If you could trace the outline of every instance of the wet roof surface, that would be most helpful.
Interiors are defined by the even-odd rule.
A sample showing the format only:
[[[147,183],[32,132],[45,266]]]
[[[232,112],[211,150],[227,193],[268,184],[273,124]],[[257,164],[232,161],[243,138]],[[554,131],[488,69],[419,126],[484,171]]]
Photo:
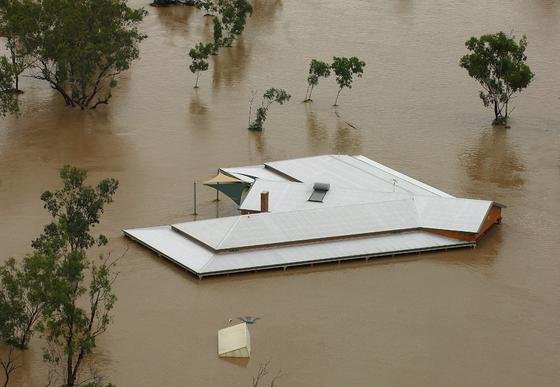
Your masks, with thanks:
[[[239,210],[256,211],[260,210],[260,192],[269,191],[269,212],[181,223],[165,226],[124,230],[125,234],[194,273],[200,276],[324,261],[470,246],[475,243],[438,235],[427,231],[431,229],[467,233],[478,233],[493,203],[489,201],[457,198],[362,156],[328,155],[266,163],[262,165],[219,169],[224,173],[251,184]],[[316,182],[326,183],[330,186],[321,202],[308,201]]]

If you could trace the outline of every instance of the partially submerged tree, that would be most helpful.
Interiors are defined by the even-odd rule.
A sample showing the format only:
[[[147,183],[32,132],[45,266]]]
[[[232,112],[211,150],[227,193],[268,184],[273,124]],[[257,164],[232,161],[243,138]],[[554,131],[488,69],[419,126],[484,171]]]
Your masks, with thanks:
[[[21,73],[32,65],[33,61],[31,57],[35,37],[37,33],[37,23],[40,13],[40,4],[32,0],[2,0],[0,3],[0,35],[6,39],[6,47],[9,53],[10,58],[14,75],[14,92],[20,93],[19,80]]]
[[[16,114],[19,112],[19,108],[16,94],[13,91],[15,83],[15,71],[13,66],[5,56],[1,56],[0,59],[0,116],[5,116],[9,114]]]
[[[118,181],[111,178],[105,179],[99,182],[95,188],[84,184],[87,177],[87,171],[67,165],[60,170],[60,176],[63,182],[63,188],[54,192],[46,191],[41,195],[41,199],[44,203],[44,207],[53,216],[53,221],[44,227],[43,233],[31,244],[39,252],[63,253],[80,251],[88,249],[95,245],[101,246],[106,244],[108,239],[103,235],[93,236],[91,230],[99,221],[105,205],[113,201],[113,197],[118,187]]]
[[[218,52],[220,47],[222,47],[223,43],[223,26],[219,18],[215,17],[213,19],[213,38],[212,55],[217,55]]]
[[[43,358],[61,372],[66,386],[76,385],[81,367],[96,345],[96,338],[106,331],[111,321],[111,312],[116,299],[112,286],[117,274],[113,271],[114,262],[109,262],[109,257],[102,258],[98,264],[88,259],[87,250],[95,245],[101,246],[107,244],[107,238],[102,235],[93,235],[92,229],[99,221],[105,205],[111,202],[119,183],[113,179],[103,179],[95,188],[84,184],[87,175],[85,171],[65,165],[60,174],[64,187],[54,192],[46,191],[41,196],[45,207],[53,217],[53,221],[45,227],[43,232],[32,244],[38,253],[51,254],[57,257],[54,263],[54,274],[51,280],[47,306],[39,327],[47,342]]]
[[[493,108],[495,116],[493,123],[498,124],[506,123],[509,112],[509,103],[515,93],[519,92],[527,87],[533,79],[534,74],[526,63],[527,57],[525,53],[527,45],[527,39],[524,35],[517,43],[514,36],[509,36],[502,32],[484,35],[479,38],[471,37],[465,44],[469,52],[460,59],[460,66],[466,69],[471,77],[478,81],[483,89],[479,94],[484,106]]]
[[[0,308],[3,312],[0,318],[0,340],[21,349],[26,349],[28,345],[37,323],[43,316],[43,312],[48,302],[48,294],[50,290],[50,285],[54,275],[55,257],[46,253],[35,252],[34,254],[25,257],[21,265],[16,264],[14,259],[10,258],[4,265],[0,266]]]
[[[213,43],[199,43],[188,52],[192,60],[189,68],[192,73],[196,73],[196,79],[194,88],[198,88],[198,82],[201,71],[205,71],[209,68],[208,59],[209,55],[217,55],[221,47],[231,47],[235,37],[241,34],[245,27],[247,15],[252,14],[252,7],[247,0],[199,0],[196,5],[199,8],[205,10],[207,15],[213,17]]]
[[[189,56],[191,57],[192,61],[189,67],[190,71],[196,74],[196,79],[195,83],[194,88],[198,88],[198,84],[200,72],[208,70],[209,66],[208,61],[208,57],[213,53],[214,49],[214,45],[211,43],[206,43],[198,42],[196,46],[189,51]]]
[[[312,58],[310,65],[309,71],[309,75],[307,79],[308,85],[304,102],[311,101],[311,97],[312,93],[314,87],[318,85],[319,79],[320,77],[327,78],[330,74],[330,65],[322,61],[317,60]]]
[[[142,9],[131,9],[124,0],[41,0],[40,16],[36,22],[38,31],[35,41],[34,55],[39,72],[34,77],[45,81],[64,98],[66,105],[83,109],[92,109],[101,104],[107,104],[112,96],[111,89],[116,86],[116,76],[130,67],[131,62],[139,57],[139,44],[146,36],[140,33],[137,27],[147,12]]]
[[[249,125],[248,129],[254,131],[262,131],[264,123],[267,117],[268,110],[271,104],[275,102],[281,105],[290,100],[291,95],[287,93],[284,89],[273,88],[269,88],[264,94],[261,102],[261,106],[257,109],[255,118]],[[252,104],[251,100],[250,113],[251,117]]]
[[[21,265],[16,264],[15,260],[11,258],[0,267],[0,340],[9,346],[7,355],[0,359],[0,365],[3,369],[5,380],[4,386],[8,385],[11,375],[20,365],[16,360],[17,353],[15,349],[26,349],[38,323],[43,316],[43,312],[48,301],[48,296],[50,289],[49,284],[53,277],[52,265],[53,261],[37,253],[26,257]]]
[[[337,102],[340,94],[343,88],[352,88],[353,76],[356,75],[359,77],[362,77],[364,67],[366,65],[364,61],[362,61],[356,57],[333,57],[333,63],[331,64],[331,68],[336,76],[336,81],[339,87],[334,104],[334,106],[337,106]]]
[[[13,346],[10,346],[6,355],[2,358],[0,358],[0,366],[2,367],[4,375],[4,382],[3,387],[8,387],[9,383],[12,373],[16,371],[20,366],[16,360],[16,353],[14,353],[15,350]]]
[[[268,374],[269,373],[268,368],[270,361],[265,362],[267,363],[261,363],[259,364],[259,368],[256,375],[253,377],[252,382],[252,387],[260,387],[261,383]],[[275,387],[276,385],[276,381],[284,375],[280,369],[277,374],[271,379],[270,383],[270,387]]]
[[[201,8],[214,18],[214,43],[217,44],[216,50],[220,47],[230,47],[237,36],[243,32],[246,24],[247,16],[251,14],[253,9],[250,3],[246,0],[203,0],[198,3],[197,7]],[[216,35],[216,29],[219,25],[219,36]]]
[[[252,14],[253,9],[250,3],[246,0],[218,0],[218,10],[221,17],[221,21],[226,32],[223,41],[223,45],[226,47],[230,47],[237,36],[239,36],[244,30],[246,24],[247,16]]]
[[[44,206],[53,217],[53,221],[44,227],[43,233],[31,243],[35,253],[28,256],[18,265],[13,258],[0,267],[0,339],[10,345],[9,356],[0,360],[7,380],[17,366],[13,356],[13,347],[26,348],[36,327],[45,337],[47,345],[43,357],[52,366],[49,372],[49,385],[54,382],[55,374],[62,377],[65,386],[77,385],[80,370],[95,347],[97,337],[108,329],[111,321],[111,312],[116,300],[112,287],[117,275],[113,269],[116,261],[110,261],[110,256],[100,257],[100,262],[94,262],[88,259],[87,250],[96,245],[101,246],[108,242],[104,235],[94,235],[92,229],[100,221],[105,205],[111,202],[119,183],[113,179],[105,179],[93,187],[84,184],[87,176],[85,171],[66,165],[60,172],[64,187],[54,192],[46,191],[41,196]],[[98,379],[92,386],[101,386]]]
[[[111,312],[117,299],[112,288],[117,275],[113,270],[114,262],[109,262],[107,258],[103,258],[98,264],[88,260],[84,251],[76,251],[67,253],[60,261],[53,291],[59,296],[53,299],[54,305],[45,319],[40,323],[40,330],[46,336],[47,345],[44,351],[43,358],[63,376],[65,386],[73,386],[77,384],[82,366],[95,347],[97,337],[107,330],[112,320]],[[88,305],[80,308],[80,304]],[[86,281],[86,272],[89,278]]]

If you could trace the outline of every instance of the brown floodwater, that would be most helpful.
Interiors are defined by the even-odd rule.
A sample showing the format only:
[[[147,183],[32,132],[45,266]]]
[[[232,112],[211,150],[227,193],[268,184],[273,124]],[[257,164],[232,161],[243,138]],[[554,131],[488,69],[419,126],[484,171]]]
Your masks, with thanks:
[[[69,109],[45,83],[24,79],[21,117],[0,119],[0,260],[24,255],[48,218],[38,197],[43,190],[58,187],[57,170],[66,163],[89,169],[92,183],[108,175],[120,179],[121,187],[98,229],[110,237],[109,249],[116,255],[129,248],[120,262],[114,325],[100,338],[96,356],[102,370],[117,386],[248,386],[260,363],[268,361],[271,374],[283,370],[280,386],[558,386],[560,375],[560,1],[550,0],[463,1],[255,0],[255,12],[240,40],[212,60],[210,70],[201,75],[199,90],[193,90],[194,76],[189,72],[186,51],[211,33],[211,22],[200,11],[186,7],[151,9],[141,27],[150,37],[141,44],[141,58],[122,77],[110,105],[88,113]],[[490,199],[507,204],[503,225],[493,228],[475,249],[249,274],[199,280],[121,236],[121,228],[192,220],[192,181],[208,179],[217,168],[326,153],[362,154],[457,196]],[[478,97],[478,86],[458,65],[467,37],[500,30],[527,35],[529,64],[536,74],[533,84],[517,98],[509,129],[491,127],[491,111],[484,109]],[[309,59],[335,56],[358,56],[368,63],[363,77],[342,93],[337,110],[331,106],[337,90],[333,79],[320,82],[311,104],[303,104]],[[262,317],[251,329],[253,356],[244,362],[217,359],[216,332],[232,318],[245,314]],[[250,96],[272,86],[287,88],[293,99],[284,106],[272,105],[264,133],[246,131]],[[41,386],[47,375],[41,360],[41,339],[36,337],[23,357],[14,385]],[[216,203],[214,190],[199,188],[199,219],[236,214],[235,204],[225,198]],[[134,7],[146,2],[133,0]]]

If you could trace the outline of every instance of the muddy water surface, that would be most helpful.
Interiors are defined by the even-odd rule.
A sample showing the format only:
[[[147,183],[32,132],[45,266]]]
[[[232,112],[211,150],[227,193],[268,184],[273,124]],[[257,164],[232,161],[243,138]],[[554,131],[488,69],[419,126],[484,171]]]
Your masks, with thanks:
[[[24,79],[23,116],[0,119],[0,260],[24,255],[48,218],[39,201],[40,192],[58,185],[57,169],[67,163],[89,169],[92,181],[112,175],[120,180],[121,188],[98,228],[112,239],[109,248],[117,255],[130,248],[120,263],[114,326],[100,339],[97,358],[105,373],[119,386],[248,386],[260,363],[270,360],[270,372],[284,371],[280,386],[556,386],[560,377],[560,271],[558,230],[560,226],[560,1],[463,1],[255,0],[255,10],[240,41],[214,58],[197,91],[191,89],[195,79],[189,71],[186,50],[209,35],[212,24],[199,11],[189,8],[151,9],[142,27],[149,37],[142,45],[141,59],[122,78],[110,105],[89,113],[65,109],[61,98],[41,83]],[[121,237],[120,228],[192,220],[192,181],[207,179],[217,168],[326,153],[362,154],[458,196],[492,199],[506,204],[504,224],[494,228],[476,249],[381,260],[199,280]],[[491,113],[482,108],[476,85],[458,65],[467,37],[502,30],[529,36],[528,60],[537,76],[528,90],[516,99],[510,130],[490,127]],[[337,115],[331,106],[337,90],[333,80],[321,81],[311,104],[300,103],[305,94],[307,65],[311,58],[328,58],[355,55],[367,61],[366,74],[341,95]],[[247,362],[231,362],[216,358],[216,332],[231,318],[247,314],[262,317],[252,329],[254,356]],[[294,96],[288,105],[271,107],[264,133],[246,131],[249,100],[253,91],[261,93],[270,86],[286,88]],[[38,339],[34,339],[17,376],[17,385],[40,386],[46,378]],[[199,219],[236,214],[234,203],[225,200],[215,203],[213,190],[199,190]]]

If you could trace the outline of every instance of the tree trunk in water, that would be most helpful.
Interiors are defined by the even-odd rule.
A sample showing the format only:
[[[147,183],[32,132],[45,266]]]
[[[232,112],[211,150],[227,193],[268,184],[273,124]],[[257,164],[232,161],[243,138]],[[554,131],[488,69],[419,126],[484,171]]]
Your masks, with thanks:
[[[68,342],[66,343],[67,349],[66,356],[67,356],[66,360],[67,364],[66,366],[67,376],[67,381],[66,386],[74,386],[75,382],[75,377],[73,367],[73,356],[74,356],[72,344],[74,330],[73,332],[73,321],[69,326],[70,333],[66,340]]]
[[[68,356],[67,373],[67,381],[66,386],[74,386],[75,384],[75,377],[74,373],[72,369],[72,360],[70,356]]]
[[[62,96],[67,106],[75,107],[75,104],[71,97],[66,93],[62,87],[57,85],[58,86],[54,87]]]
[[[498,121],[499,117],[498,102],[496,101],[494,101],[494,109],[495,117],[495,121]]]
[[[308,85],[305,96],[304,102],[309,101],[310,97],[308,97],[311,84],[310,86],[308,83]]]
[[[27,334],[28,333],[24,333],[19,343],[19,348],[24,349],[25,349],[27,345],[26,346],[27,336],[26,338]]]
[[[26,349],[27,347],[34,321],[34,317],[31,317],[27,322],[26,327],[19,344],[21,349]]]
[[[200,71],[197,71],[197,75],[195,84],[194,88],[198,88],[198,83],[199,79]]]
[[[5,379],[3,387],[7,387],[8,386],[11,374],[18,368],[20,367],[20,366],[16,364],[14,359],[13,357],[13,353],[14,347],[12,346],[11,345],[6,359],[2,358],[0,362],[1,365],[4,371],[5,377]]]
[[[311,101],[311,97],[314,86],[312,84],[309,92],[309,95],[307,99],[309,101]]]
[[[338,106],[337,103],[339,96],[339,95],[342,90],[342,88],[340,88],[337,93],[335,101],[333,106]]]

